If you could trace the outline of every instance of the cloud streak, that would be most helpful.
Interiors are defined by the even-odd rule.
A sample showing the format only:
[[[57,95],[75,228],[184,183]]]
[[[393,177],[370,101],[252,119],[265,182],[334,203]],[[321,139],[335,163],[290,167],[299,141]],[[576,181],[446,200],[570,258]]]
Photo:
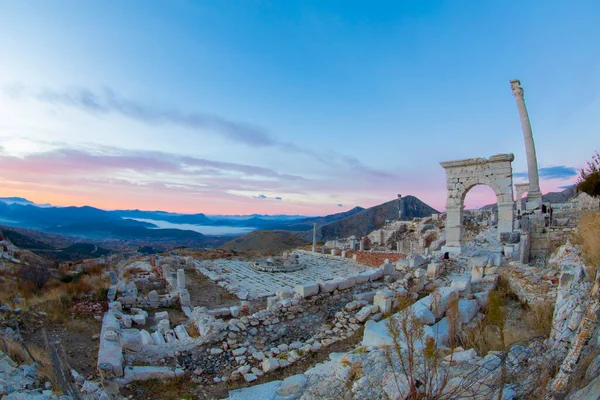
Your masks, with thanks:
[[[75,87],[63,90],[45,89],[36,91],[19,84],[2,86],[1,90],[12,99],[31,98],[46,104],[80,110],[95,116],[118,115],[142,123],[153,126],[170,125],[180,127],[204,134],[212,134],[232,142],[256,148],[273,148],[284,152],[308,156],[331,168],[349,168],[355,173],[369,178],[382,179],[398,179],[397,175],[386,171],[382,171],[368,167],[355,157],[337,155],[333,152],[324,154],[299,146],[294,143],[277,139],[264,128],[236,121],[217,115],[198,112],[187,113],[174,109],[155,107],[136,100],[128,99],[121,96],[109,87],[96,91],[83,87]]]
[[[571,178],[577,175],[577,171],[574,167],[560,166],[554,166],[550,167],[543,167],[538,169],[540,178],[545,179],[555,179],[566,180]],[[518,172],[513,174],[514,177],[521,178],[528,178],[528,172]]]

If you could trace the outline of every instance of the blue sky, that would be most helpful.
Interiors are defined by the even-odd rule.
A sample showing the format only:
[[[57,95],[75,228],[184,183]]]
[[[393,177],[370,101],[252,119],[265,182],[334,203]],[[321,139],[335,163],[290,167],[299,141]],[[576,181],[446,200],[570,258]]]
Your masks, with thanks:
[[[543,191],[557,190],[574,182],[576,172],[600,145],[600,23],[600,3],[593,1],[564,2],[552,1],[457,1],[451,2],[417,1],[371,2],[339,1],[84,1],[0,1],[0,196],[22,195],[37,201],[114,208],[166,209],[170,211],[221,213],[285,213],[326,214],[359,205],[370,206],[395,198],[396,193],[413,194],[437,208],[444,209],[446,190],[441,161],[514,152],[515,183],[526,180],[526,162],[520,123],[508,80],[519,78],[523,85],[535,137]],[[476,188],[467,197],[467,206],[481,206],[493,200],[491,188]]]

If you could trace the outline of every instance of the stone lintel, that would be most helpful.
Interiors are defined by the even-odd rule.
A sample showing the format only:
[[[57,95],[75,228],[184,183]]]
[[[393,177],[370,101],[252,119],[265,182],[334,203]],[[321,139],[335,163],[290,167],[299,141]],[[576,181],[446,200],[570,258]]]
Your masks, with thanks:
[[[442,162],[439,164],[444,168],[459,167],[466,166],[479,165],[488,163],[493,162],[500,162],[505,161],[510,162],[514,161],[514,154],[510,153],[505,154],[500,154],[494,155],[488,158],[474,158],[458,160],[454,160]]]

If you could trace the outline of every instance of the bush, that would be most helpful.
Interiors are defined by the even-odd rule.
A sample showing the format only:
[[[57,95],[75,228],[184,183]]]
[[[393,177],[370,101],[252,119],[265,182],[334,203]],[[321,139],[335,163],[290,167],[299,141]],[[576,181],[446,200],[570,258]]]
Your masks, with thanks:
[[[577,184],[577,190],[584,192],[593,197],[600,196],[600,155],[596,150],[596,154],[592,155],[592,160],[587,162],[587,166],[580,171],[580,175]]]
[[[25,265],[21,267],[20,272],[21,277],[26,280],[32,282],[36,286],[38,290],[41,290],[50,279],[51,277],[51,272],[48,268],[40,266],[34,265]]]

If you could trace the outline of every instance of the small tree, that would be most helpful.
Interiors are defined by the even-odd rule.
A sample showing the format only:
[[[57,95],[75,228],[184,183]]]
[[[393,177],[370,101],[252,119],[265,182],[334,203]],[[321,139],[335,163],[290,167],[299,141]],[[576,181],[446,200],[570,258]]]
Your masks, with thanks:
[[[36,265],[23,265],[20,270],[20,274],[22,278],[34,283],[37,289],[42,289],[51,277],[51,272],[48,268]]]
[[[582,192],[584,192],[591,196],[595,197],[600,196],[600,154],[596,151],[594,155],[592,155],[592,160],[587,162],[587,166],[580,170],[579,177],[577,183],[577,189]]]

